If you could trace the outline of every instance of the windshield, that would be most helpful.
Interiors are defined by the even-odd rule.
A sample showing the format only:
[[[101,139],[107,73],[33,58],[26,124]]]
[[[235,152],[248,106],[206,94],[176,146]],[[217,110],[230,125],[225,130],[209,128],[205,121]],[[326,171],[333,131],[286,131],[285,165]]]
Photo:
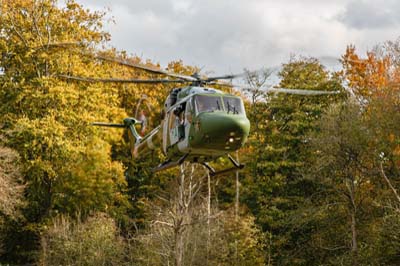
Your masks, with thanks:
[[[244,114],[244,110],[243,103],[241,99],[242,98],[232,97],[225,97],[227,96],[223,97],[225,109],[229,115],[229,113],[236,114]]]
[[[221,99],[221,97],[219,96],[209,96],[197,95],[195,100],[197,111],[198,113],[203,112],[221,110],[223,110]]]

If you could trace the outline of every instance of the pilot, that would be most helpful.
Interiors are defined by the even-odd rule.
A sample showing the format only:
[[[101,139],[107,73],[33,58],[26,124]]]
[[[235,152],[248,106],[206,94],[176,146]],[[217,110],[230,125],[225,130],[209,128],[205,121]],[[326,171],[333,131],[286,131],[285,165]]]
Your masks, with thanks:
[[[174,110],[174,113],[176,117],[176,127],[178,128],[179,140],[185,139],[184,138],[184,131],[185,113],[185,107],[186,106],[182,105],[178,107]]]

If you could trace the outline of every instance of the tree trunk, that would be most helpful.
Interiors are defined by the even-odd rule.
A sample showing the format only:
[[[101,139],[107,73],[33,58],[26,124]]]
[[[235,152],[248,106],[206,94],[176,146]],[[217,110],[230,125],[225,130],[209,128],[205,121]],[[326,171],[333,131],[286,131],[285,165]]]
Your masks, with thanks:
[[[392,184],[388,177],[386,175],[383,167],[383,163],[381,161],[380,166],[381,173],[386,182],[392,191],[398,202],[400,203],[400,197],[397,191],[393,185]]]
[[[183,236],[184,230],[183,226],[185,211],[185,203],[184,199],[185,193],[185,166],[181,164],[181,171],[179,179],[178,188],[178,197],[176,207],[176,218],[174,226],[175,240],[175,266],[182,266],[183,264],[184,241]]]
[[[357,265],[358,265],[358,247],[357,238],[356,221],[356,217],[354,209],[353,212],[351,214],[351,221],[352,239],[352,261],[354,266]]]
[[[240,186],[239,175],[239,171],[236,171],[235,175],[236,177],[236,187],[235,206],[235,228],[236,232],[238,232],[239,210],[239,200]],[[235,265],[237,266],[238,264],[238,240],[236,236],[235,238]],[[239,164],[239,159],[238,150],[236,153],[236,159]]]
[[[358,251],[357,230],[357,225],[356,216],[357,208],[355,200],[355,182],[354,178],[351,178],[350,181],[350,200],[351,205],[350,209],[351,221],[352,241],[352,250],[351,248],[352,256],[352,265],[356,266],[357,264],[358,266]]]
[[[210,246],[211,230],[210,226],[211,210],[211,182],[210,175],[208,172],[207,179],[208,192],[207,201],[207,234],[207,240],[206,255],[207,253],[206,261],[206,265],[209,265],[209,260]]]
[[[183,264],[183,254],[184,250],[183,243],[183,230],[180,229],[182,228],[176,228],[175,233],[175,266],[182,266]]]

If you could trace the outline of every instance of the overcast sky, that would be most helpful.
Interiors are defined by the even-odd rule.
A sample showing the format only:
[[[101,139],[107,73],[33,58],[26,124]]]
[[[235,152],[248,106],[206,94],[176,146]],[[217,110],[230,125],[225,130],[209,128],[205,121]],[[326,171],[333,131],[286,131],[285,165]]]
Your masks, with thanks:
[[[339,58],[345,51],[347,44],[354,44],[361,53],[386,40],[396,40],[400,35],[400,1],[394,0],[196,0],[77,0],[77,2],[92,10],[103,10],[110,7],[109,17],[114,17],[115,24],[109,24],[104,28],[112,34],[112,45],[117,48],[153,61],[165,66],[168,61],[182,59],[186,64],[204,67],[203,72],[212,72],[216,74],[239,72],[244,68],[253,70],[262,67],[276,66],[288,61],[291,54],[318,57],[330,57]]]

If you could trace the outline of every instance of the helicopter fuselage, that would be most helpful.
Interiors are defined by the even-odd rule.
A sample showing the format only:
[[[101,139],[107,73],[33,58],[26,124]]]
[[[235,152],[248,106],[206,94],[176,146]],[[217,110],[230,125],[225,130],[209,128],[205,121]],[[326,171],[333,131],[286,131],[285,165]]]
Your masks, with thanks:
[[[177,92],[176,103],[170,96],[167,100],[165,106],[165,116],[161,124],[162,138],[162,152],[171,160],[179,159],[183,155],[187,155],[186,160],[194,162],[206,162],[236,150],[243,146],[247,139],[250,128],[250,123],[246,116],[242,99],[240,97],[209,88],[199,87],[186,87]]]

